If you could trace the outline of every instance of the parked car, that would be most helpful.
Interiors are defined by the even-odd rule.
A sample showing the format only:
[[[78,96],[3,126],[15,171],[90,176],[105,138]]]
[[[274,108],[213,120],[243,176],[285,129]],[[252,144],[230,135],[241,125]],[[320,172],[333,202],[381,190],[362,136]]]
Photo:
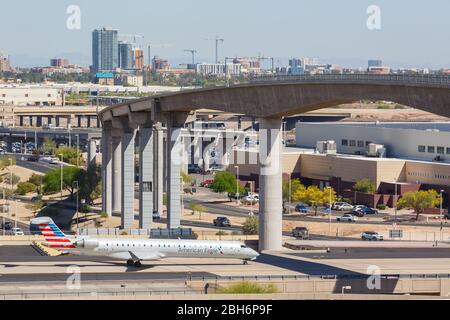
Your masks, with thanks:
[[[306,206],[302,204],[297,204],[295,207],[295,212],[306,213],[308,213],[308,210]]]
[[[332,205],[332,209],[334,210],[343,211],[345,210],[350,211],[354,209],[353,205],[350,204],[346,202],[336,202]]]
[[[12,228],[11,231],[14,236],[23,236],[24,234],[24,232],[19,228]]]
[[[2,225],[2,229],[6,230],[10,230],[14,227],[13,226],[12,222],[8,221],[7,221],[3,224]]]
[[[202,187],[206,187],[207,188],[211,187],[211,186],[214,182],[214,180],[206,180],[200,183],[201,188]]]
[[[203,171],[199,165],[197,164],[189,164],[188,167],[188,174],[201,174]]]
[[[357,209],[359,210],[354,210],[349,213],[352,215],[358,217],[364,217],[365,214],[364,213],[361,209]]]
[[[336,219],[339,222],[355,222],[359,219],[357,217],[351,214],[345,214],[342,216],[337,216]]]
[[[294,227],[296,228],[292,229],[292,236],[296,238],[305,239],[310,240],[311,238],[309,232],[309,230],[305,227]]]
[[[50,164],[59,164],[60,160],[59,162],[59,158],[55,157],[52,157],[49,161]]]
[[[365,214],[378,214],[378,210],[376,209],[370,208],[366,206],[364,206],[359,209],[357,209],[361,211]]]
[[[231,223],[229,219],[226,217],[217,217],[217,218],[213,220],[213,224],[218,227],[231,227]]]
[[[161,219],[160,213],[158,212],[153,212],[152,216],[154,220],[158,220]]]
[[[378,241],[382,241],[384,236],[376,232],[371,231],[367,231],[362,233],[361,238],[363,240]]]
[[[247,195],[244,199],[245,202],[250,203],[258,203],[259,201],[259,195],[255,194],[250,194],[252,195]]]

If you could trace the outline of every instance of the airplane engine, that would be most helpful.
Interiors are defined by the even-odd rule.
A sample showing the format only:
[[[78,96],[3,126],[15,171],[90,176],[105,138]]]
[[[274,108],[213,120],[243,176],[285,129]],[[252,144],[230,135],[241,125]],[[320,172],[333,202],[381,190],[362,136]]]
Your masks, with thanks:
[[[83,239],[81,242],[81,246],[84,248],[94,248],[98,247],[99,243],[97,239]]]

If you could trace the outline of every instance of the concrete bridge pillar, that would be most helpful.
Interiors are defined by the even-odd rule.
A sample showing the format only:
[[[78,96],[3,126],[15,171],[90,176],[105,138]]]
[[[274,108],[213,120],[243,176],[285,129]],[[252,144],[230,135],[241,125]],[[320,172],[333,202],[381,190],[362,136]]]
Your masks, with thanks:
[[[102,149],[102,211],[106,213],[110,216],[112,215],[112,157],[111,132],[111,128],[105,126],[103,129],[101,145]]]
[[[56,116],[55,119],[55,126],[58,127],[60,126],[60,116]]]
[[[75,116],[77,117],[78,124],[77,125],[80,129],[82,127],[82,123],[81,118],[83,116],[80,115]]]
[[[154,151],[155,149],[154,158],[154,179],[155,183],[154,198],[154,212],[158,212],[161,216],[163,213],[163,203],[164,181],[164,134],[161,126],[157,126],[159,127],[155,127],[154,134]]]
[[[91,126],[91,116],[89,115],[87,115],[87,128],[90,128]]]
[[[181,136],[181,125],[176,123],[168,124],[167,135],[167,158],[166,156],[167,164],[167,218],[168,228],[179,228],[182,213],[181,202],[181,173],[182,151],[183,146]]]
[[[112,212],[116,214],[117,213],[121,213],[122,207],[122,198],[121,194],[122,190],[122,151],[121,140],[122,140],[121,136],[114,136],[112,139],[112,170],[113,174],[112,179]]]
[[[29,116],[29,125],[32,126],[33,126],[33,116]]]
[[[24,121],[23,117],[24,118],[23,116],[19,116],[19,126],[22,127],[23,127],[24,123],[23,119]]]
[[[95,139],[91,139],[89,140],[88,153],[88,163],[87,165],[89,166],[93,164],[95,165],[96,163],[96,144],[96,140]]]
[[[259,152],[260,162],[260,175],[259,179],[260,183],[259,190],[260,199],[259,210],[259,251],[270,250],[279,250],[282,246],[282,170],[281,166],[282,148],[282,118],[261,118],[259,122],[260,128],[260,148]]]
[[[121,180],[122,190],[121,195],[122,199],[121,203],[122,211],[121,215],[122,219],[121,227],[124,229],[128,228],[132,228],[134,219],[134,213],[135,173],[135,140],[136,130],[129,128],[123,132],[121,141],[122,159],[122,182]]]
[[[36,119],[36,127],[42,127],[42,116],[37,116]]]
[[[154,188],[154,147],[153,128],[149,127],[141,127],[139,130],[139,164],[140,168],[139,173],[139,228],[146,229],[150,229],[153,221],[153,215],[152,217],[154,206],[153,202],[154,198],[153,196]]]

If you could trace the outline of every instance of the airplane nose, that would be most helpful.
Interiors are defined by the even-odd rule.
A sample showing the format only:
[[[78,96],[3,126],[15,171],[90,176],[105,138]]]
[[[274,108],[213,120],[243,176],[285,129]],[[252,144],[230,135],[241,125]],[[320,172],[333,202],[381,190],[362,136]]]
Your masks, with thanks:
[[[252,249],[251,248],[251,253],[253,257],[253,259],[256,259],[260,254],[256,251]]]

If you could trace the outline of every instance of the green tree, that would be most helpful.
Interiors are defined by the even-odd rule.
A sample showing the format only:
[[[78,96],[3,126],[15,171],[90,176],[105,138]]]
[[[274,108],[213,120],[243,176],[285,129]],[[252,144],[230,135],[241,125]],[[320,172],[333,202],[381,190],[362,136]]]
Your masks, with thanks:
[[[322,190],[316,186],[312,185],[307,188],[299,188],[293,195],[293,200],[303,202],[309,204],[315,208],[315,215],[317,215],[317,210],[318,206],[323,205],[331,201],[331,203],[335,202],[336,198],[336,194],[335,190],[331,187],[331,200],[330,197],[330,189],[326,188]]]
[[[95,164],[92,164],[85,170],[80,169],[79,178],[79,199],[85,199],[86,203],[91,204],[96,199],[100,197],[101,193],[101,167]]]
[[[15,157],[5,156],[0,156],[0,170],[3,170],[11,165],[11,164],[14,165],[16,164],[16,160]]]
[[[365,178],[365,179],[360,180],[354,184],[353,189],[355,191],[365,193],[375,193],[376,191],[376,185],[369,179]]]
[[[258,217],[256,216],[250,216],[248,217],[247,217],[243,225],[242,230],[243,230],[243,234],[248,235],[257,235],[258,233],[259,226],[258,221]]]
[[[56,148],[56,143],[53,139],[48,137],[44,137],[43,143],[42,144],[41,149],[43,153],[54,153],[54,151]]]
[[[28,180],[28,182],[33,184],[37,187],[37,191],[39,195],[41,193],[41,189],[43,178],[44,176],[42,175],[33,173]]]
[[[77,165],[77,159],[78,157],[78,162],[81,166],[82,163],[81,154],[76,148],[68,147],[61,147],[59,148],[55,148],[54,150],[54,154],[60,156],[62,153],[64,162],[74,165]]]
[[[76,188],[76,184],[75,180],[79,182],[82,174],[82,169],[72,166],[63,166],[63,189],[67,190],[70,194],[71,199],[73,199],[73,195]],[[43,193],[54,193],[60,191],[61,185],[61,168],[50,170],[44,177],[43,180]]]
[[[432,208],[436,207],[440,205],[440,196],[436,190],[432,189],[428,190],[422,190],[414,192],[407,192],[398,200],[397,204],[397,208],[404,208],[413,209],[416,215],[416,219],[418,221],[419,215],[423,213],[426,208]]]
[[[216,174],[211,188],[216,192],[220,193],[229,192],[227,193],[232,193],[236,192],[237,186],[237,181],[235,175],[227,171],[217,172]],[[238,189],[239,193],[242,193],[246,190],[241,186],[239,184]],[[231,202],[231,197],[230,200]]]

